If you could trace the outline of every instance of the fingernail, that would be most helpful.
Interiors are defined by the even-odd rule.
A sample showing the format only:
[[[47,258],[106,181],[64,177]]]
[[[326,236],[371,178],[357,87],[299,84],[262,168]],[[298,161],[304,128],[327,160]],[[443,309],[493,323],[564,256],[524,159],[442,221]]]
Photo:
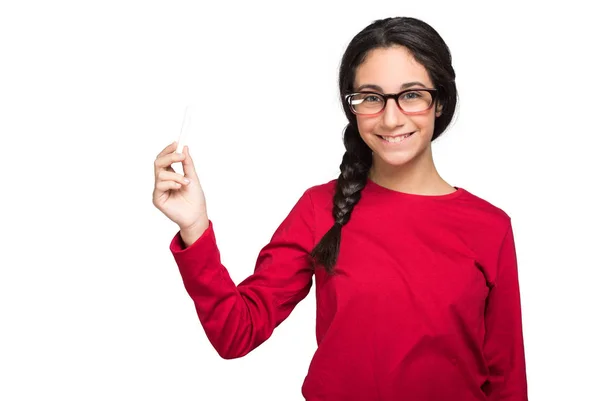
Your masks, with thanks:
[[[184,178],[183,181],[187,184],[191,183],[190,182],[190,180],[186,178]]]

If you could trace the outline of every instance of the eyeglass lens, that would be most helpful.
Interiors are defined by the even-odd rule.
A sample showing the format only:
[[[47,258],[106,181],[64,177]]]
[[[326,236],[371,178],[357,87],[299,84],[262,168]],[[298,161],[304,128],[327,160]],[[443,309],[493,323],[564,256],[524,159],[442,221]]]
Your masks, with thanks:
[[[374,93],[359,93],[350,97],[350,105],[356,113],[363,114],[376,114],[384,109],[386,102],[382,96]],[[413,91],[405,92],[399,97],[398,102],[402,110],[409,112],[420,112],[429,108],[432,102],[432,97],[431,92],[415,90]]]

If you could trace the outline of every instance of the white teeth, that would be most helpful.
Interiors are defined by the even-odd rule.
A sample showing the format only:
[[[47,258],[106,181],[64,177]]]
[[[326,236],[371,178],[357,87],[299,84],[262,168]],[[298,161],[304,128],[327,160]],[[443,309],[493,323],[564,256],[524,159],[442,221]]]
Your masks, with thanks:
[[[401,142],[411,135],[412,134],[405,134],[407,135],[399,136],[394,138],[390,137],[381,137],[385,140],[391,143],[397,143]]]

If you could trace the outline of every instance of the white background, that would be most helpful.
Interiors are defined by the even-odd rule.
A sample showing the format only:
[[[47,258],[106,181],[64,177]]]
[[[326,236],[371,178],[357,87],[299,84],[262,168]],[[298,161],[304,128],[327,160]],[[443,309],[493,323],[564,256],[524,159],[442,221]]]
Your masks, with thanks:
[[[237,283],[252,272],[257,254],[306,188],[338,177],[343,149],[341,137],[345,119],[337,98],[337,71],[342,53],[353,36],[376,18],[404,15],[423,19],[437,29],[452,50],[460,100],[456,122],[434,145],[434,159],[442,177],[505,210],[512,218],[518,255],[530,400],[596,400],[599,371],[598,210],[598,80],[597,41],[600,31],[591,8],[575,1],[543,6],[524,1],[475,6],[458,2],[298,2],[92,1],[18,1],[3,1],[0,6],[0,119],[2,178],[0,182],[0,400],[232,400],[236,399],[301,400],[300,388],[316,345],[314,289],[266,343],[242,359],[222,361],[206,339],[167,245],[179,228],[152,205],[153,163],[158,152],[178,136],[186,104],[197,100],[204,105],[201,127],[188,143],[202,181],[223,261]],[[252,107],[251,99],[257,90],[279,99],[270,109]],[[306,111],[300,99],[311,99],[312,109]]]

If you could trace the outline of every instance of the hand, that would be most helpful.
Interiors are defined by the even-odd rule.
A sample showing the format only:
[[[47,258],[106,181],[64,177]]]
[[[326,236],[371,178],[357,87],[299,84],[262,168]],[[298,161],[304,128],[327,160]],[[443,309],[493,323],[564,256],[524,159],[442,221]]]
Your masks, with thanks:
[[[155,185],[153,193],[153,204],[171,220],[180,226],[181,231],[199,227],[208,227],[208,221],[205,197],[196,172],[193,161],[190,155],[188,146],[184,146],[182,155],[175,153],[177,142],[173,142],[159,153],[154,163],[155,177]],[[176,173],[170,164],[182,161],[184,175]],[[185,183],[184,178],[189,179],[189,183]]]

